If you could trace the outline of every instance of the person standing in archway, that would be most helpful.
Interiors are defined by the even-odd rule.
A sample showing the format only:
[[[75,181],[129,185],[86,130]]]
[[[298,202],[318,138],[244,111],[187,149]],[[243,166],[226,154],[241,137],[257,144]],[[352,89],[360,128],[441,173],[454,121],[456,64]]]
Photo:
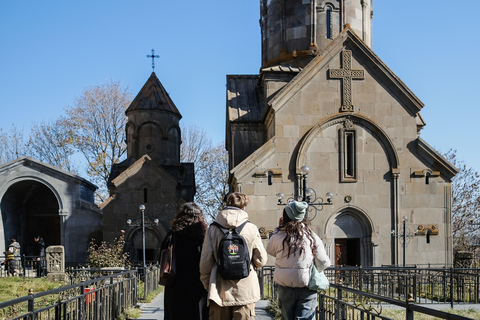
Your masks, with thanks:
[[[46,272],[46,263],[45,259],[46,255],[45,250],[45,243],[42,237],[38,236],[33,237],[36,244],[36,253],[37,259],[36,257],[37,263],[37,277],[41,277],[45,276]]]
[[[11,237],[11,242],[8,247],[8,248],[4,253],[7,257],[9,272],[12,276],[19,276],[21,267],[20,251],[21,245],[17,242],[15,237],[13,237],[12,239]]]

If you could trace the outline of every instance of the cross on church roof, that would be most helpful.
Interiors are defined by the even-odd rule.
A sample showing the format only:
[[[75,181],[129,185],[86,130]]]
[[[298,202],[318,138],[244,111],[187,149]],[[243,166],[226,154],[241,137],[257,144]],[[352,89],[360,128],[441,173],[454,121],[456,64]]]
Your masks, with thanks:
[[[155,64],[154,59],[157,58],[161,57],[159,55],[155,55],[154,53],[154,49],[151,50],[152,54],[150,55],[145,56],[148,58],[152,58],[152,69],[154,72]]]
[[[342,53],[342,69],[329,69],[329,77],[333,79],[342,79],[343,102],[342,104],[341,111],[347,111],[354,112],[354,107],[352,101],[352,80],[357,79],[364,79],[364,70],[351,70],[352,58],[352,50],[344,50]]]

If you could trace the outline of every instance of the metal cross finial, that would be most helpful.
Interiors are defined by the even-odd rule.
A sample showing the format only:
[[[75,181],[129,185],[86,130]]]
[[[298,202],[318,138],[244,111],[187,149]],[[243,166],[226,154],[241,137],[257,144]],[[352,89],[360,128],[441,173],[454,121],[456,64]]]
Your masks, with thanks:
[[[148,58],[152,58],[152,69],[154,72],[155,65],[154,58],[158,58],[160,57],[159,55],[155,55],[154,53],[154,49],[151,50],[152,54],[150,55],[145,56]]]

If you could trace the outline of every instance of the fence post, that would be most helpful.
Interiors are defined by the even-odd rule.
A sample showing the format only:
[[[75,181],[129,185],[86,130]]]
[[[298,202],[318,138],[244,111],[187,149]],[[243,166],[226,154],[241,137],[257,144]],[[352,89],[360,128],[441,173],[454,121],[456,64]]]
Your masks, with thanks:
[[[479,302],[479,277],[478,273],[479,272],[475,273],[475,303],[478,304]],[[476,270],[478,270],[477,268]]]
[[[26,268],[25,259],[25,255],[24,253],[21,257],[21,265],[19,269],[19,272],[24,271],[22,272],[24,279],[26,276]]]
[[[417,301],[417,273],[415,272],[413,276],[413,297],[414,301]]]
[[[362,266],[359,266],[359,270],[358,268],[359,274],[359,286],[358,290],[360,290],[361,291],[363,287],[363,273]]]
[[[453,310],[454,298],[454,279],[453,281],[454,275],[454,270],[452,266],[450,269],[450,297],[451,307]]]
[[[32,313],[31,318],[33,320],[35,319],[35,315],[33,314],[34,310],[34,299],[33,295],[34,295],[33,289],[29,289],[29,293],[28,294],[30,299],[28,301],[28,311]]]
[[[84,317],[86,317],[87,310],[86,306],[87,302],[85,292],[85,281],[84,279],[80,279],[82,280],[80,287],[80,293],[82,296],[78,312],[79,312],[79,319],[84,319]]]
[[[259,279],[260,289],[260,294],[263,300],[265,298],[264,295],[264,284],[263,280],[264,272],[264,267],[262,266],[263,267],[259,270],[258,281]]]
[[[337,312],[335,312],[335,318],[338,319],[345,319],[345,311],[344,304],[342,303],[338,303],[336,304],[337,308]],[[341,288],[337,288],[337,298],[339,302],[342,302],[343,300],[343,293]]]
[[[409,294],[408,295],[406,301],[406,320],[414,320],[414,313],[410,306],[414,303],[413,296],[411,293]]]
[[[325,320],[325,296],[321,293],[317,293],[318,299],[319,297],[318,301],[319,303],[317,307],[318,311],[317,316],[316,314],[316,319],[321,320]]]

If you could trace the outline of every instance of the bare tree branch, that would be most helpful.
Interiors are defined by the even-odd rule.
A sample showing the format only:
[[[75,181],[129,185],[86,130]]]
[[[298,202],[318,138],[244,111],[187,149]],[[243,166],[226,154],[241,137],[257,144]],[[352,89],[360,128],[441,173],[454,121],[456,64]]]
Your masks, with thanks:
[[[54,121],[43,121],[39,123],[33,123],[32,128],[27,145],[33,157],[41,161],[75,174],[78,174],[76,167],[71,161],[71,157],[75,152],[72,146],[72,139],[67,135],[68,129],[63,126],[63,122],[59,119]]]
[[[9,132],[6,132],[2,129],[0,129],[0,163],[5,163],[16,159],[23,156],[28,156],[29,154],[27,147],[24,141],[24,136],[22,130],[18,130],[13,124]]]
[[[456,251],[467,250],[478,245],[479,241],[478,233],[480,229],[480,174],[472,168],[468,168],[464,161],[458,159],[456,155],[456,150],[451,149],[444,155],[460,172],[452,179],[452,231],[454,239],[454,248]]]
[[[205,130],[193,125],[182,128],[181,162],[193,162],[195,167],[196,191],[195,202],[201,206],[205,215],[208,220],[213,221],[217,215],[223,204],[224,197],[228,192],[228,161],[227,153],[222,143],[214,147],[211,141],[207,136]]]
[[[126,119],[125,112],[132,100],[132,96],[127,87],[123,87],[119,82],[110,81],[98,86],[92,86],[85,89],[82,95],[76,98],[73,105],[66,108],[66,115],[62,120],[62,126],[69,129],[67,134],[73,145],[84,157],[88,164],[88,174],[99,187],[97,194],[102,202],[107,194],[106,186],[112,165],[121,161],[126,153],[125,132]]]

